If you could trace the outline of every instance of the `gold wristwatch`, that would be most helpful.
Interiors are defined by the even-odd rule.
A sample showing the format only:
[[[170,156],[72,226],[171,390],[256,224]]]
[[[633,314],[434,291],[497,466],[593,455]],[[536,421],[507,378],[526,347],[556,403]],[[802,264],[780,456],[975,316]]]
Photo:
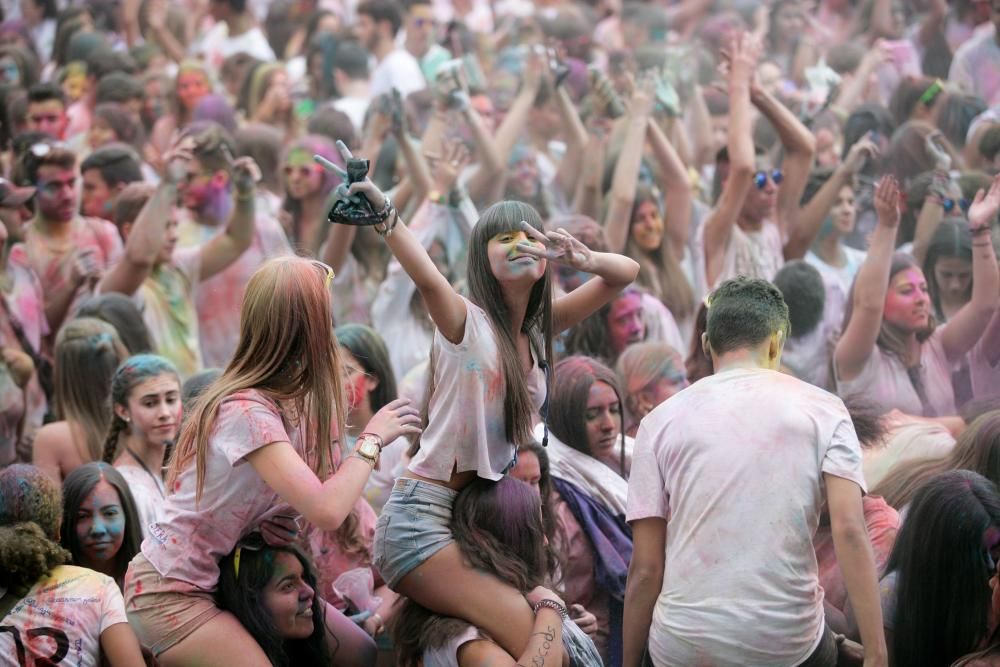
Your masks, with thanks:
[[[367,433],[362,433],[355,443],[354,454],[361,458],[370,464],[373,468],[377,467],[383,443],[381,438],[375,434]]]

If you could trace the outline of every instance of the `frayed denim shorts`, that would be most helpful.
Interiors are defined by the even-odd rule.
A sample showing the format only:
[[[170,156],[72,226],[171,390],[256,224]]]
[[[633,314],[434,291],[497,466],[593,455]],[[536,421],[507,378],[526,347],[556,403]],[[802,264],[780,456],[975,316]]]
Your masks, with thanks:
[[[454,541],[450,524],[455,500],[459,492],[433,483],[407,478],[398,478],[395,483],[392,492],[377,521],[374,542],[374,564],[391,590],[408,574]]]

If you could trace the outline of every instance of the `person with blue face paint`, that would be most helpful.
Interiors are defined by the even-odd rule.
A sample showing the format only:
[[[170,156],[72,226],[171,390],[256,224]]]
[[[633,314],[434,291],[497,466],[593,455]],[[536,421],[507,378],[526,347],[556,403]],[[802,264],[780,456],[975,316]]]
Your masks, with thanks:
[[[110,465],[100,461],[80,466],[67,476],[63,483],[63,516],[60,534],[63,546],[72,554],[74,563],[110,576],[121,586],[128,564],[138,551],[142,537],[138,512],[126,480]]]

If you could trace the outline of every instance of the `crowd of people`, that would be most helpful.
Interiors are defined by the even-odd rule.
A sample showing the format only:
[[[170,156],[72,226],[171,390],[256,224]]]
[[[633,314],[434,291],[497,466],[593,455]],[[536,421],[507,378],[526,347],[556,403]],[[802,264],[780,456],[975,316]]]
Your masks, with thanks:
[[[429,667],[1000,666],[1000,0],[0,0],[0,665]]]

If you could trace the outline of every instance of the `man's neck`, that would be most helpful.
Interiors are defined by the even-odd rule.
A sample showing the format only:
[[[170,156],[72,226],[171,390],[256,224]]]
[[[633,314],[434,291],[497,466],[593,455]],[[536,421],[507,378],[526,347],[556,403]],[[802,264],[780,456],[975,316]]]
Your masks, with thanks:
[[[405,43],[405,48],[413,57],[419,61],[429,52],[429,45],[425,42],[422,44],[411,43],[408,39]]]
[[[721,355],[713,355],[714,370],[716,374],[727,371],[740,369],[763,370],[769,370],[771,369],[762,356],[757,350],[743,348],[725,353]]]
[[[395,50],[395,42],[390,38],[380,40],[373,50],[373,54],[377,62],[380,63],[391,53]]]
[[[342,97],[349,98],[369,99],[369,84],[367,80],[361,79],[353,79],[345,83],[342,89]]]
[[[62,239],[68,237],[71,233],[74,218],[65,221],[57,220],[51,220],[39,214],[35,218],[32,223],[34,228],[40,235],[53,239]]]
[[[232,38],[243,35],[251,30],[255,25],[253,18],[246,11],[235,15],[225,20],[228,31],[228,37]]]
[[[816,249],[818,256],[828,265],[840,268],[846,265],[846,257],[841,246],[840,239],[840,235],[836,232],[831,232],[826,236],[822,237],[817,244]]]

